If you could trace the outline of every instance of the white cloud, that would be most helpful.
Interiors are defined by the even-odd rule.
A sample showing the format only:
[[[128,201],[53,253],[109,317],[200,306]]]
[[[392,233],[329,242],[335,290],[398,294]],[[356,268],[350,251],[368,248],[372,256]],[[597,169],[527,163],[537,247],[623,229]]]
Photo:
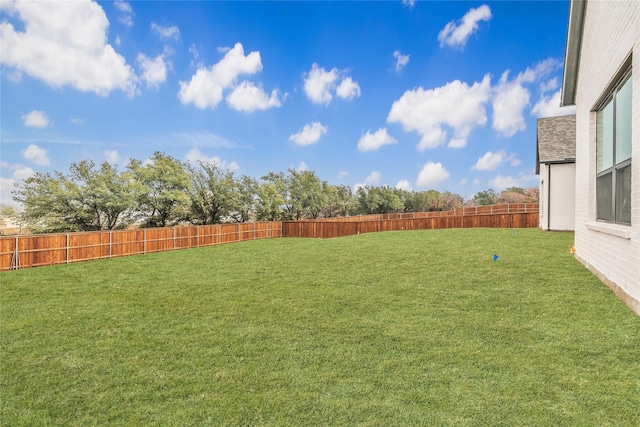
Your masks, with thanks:
[[[338,97],[345,99],[352,99],[361,95],[360,85],[350,77],[344,77],[338,86],[338,81],[344,73],[340,71],[335,67],[329,71],[327,71],[314,62],[311,69],[304,80],[304,90],[309,100],[316,104],[328,106],[333,98],[334,91]]]
[[[490,98],[490,78],[487,74],[482,81],[474,83],[471,87],[464,83],[456,80],[438,88],[425,90],[421,87],[405,92],[400,99],[396,100],[393,104],[387,118],[387,123],[400,123],[405,131],[415,131],[421,135],[421,140],[418,146],[419,150],[436,147],[443,144],[447,135],[442,127],[445,125],[453,129],[454,137],[450,142],[450,146],[456,148],[464,147],[471,131],[474,127],[486,125],[487,118],[484,105]]]
[[[297,133],[290,135],[289,140],[300,146],[304,146],[311,145],[319,141],[322,136],[328,132],[328,127],[323,125],[319,122],[313,122],[306,125]]]
[[[84,123],[84,119],[75,117],[71,117],[69,120],[70,123],[75,124],[82,124]]]
[[[462,19],[457,22],[453,21],[449,22],[438,35],[440,46],[448,45],[454,47],[464,47],[464,46],[469,38],[478,28],[478,23],[481,21],[486,21],[490,20],[492,16],[490,8],[486,5],[482,5],[477,8],[472,8],[464,15]]]
[[[564,107],[560,107],[561,90],[559,90],[551,95],[542,95],[531,111],[531,115],[537,116],[538,118],[551,117],[566,115],[575,114],[575,106]]]
[[[341,82],[336,89],[336,95],[341,98],[350,100],[356,97],[360,97],[361,91],[360,87],[358,83],[353,81],[351,77],[345,77]]]
[[[142,53],[138,53],[137,60],[142,72],[141,77],[148,87],[158,88],[160,84],[165,82],[167,78],[167,65],[165,62],[163,55],[159,55],[153,60]]]
[[[337,179],[340,180],[348,176],[350,174],[346,171],[341,170],[341,171],[338,172]]]
[[[533,68],[527,67],[527,69],[516,77],[516,81],[520,83],[530,83],[539,80],[549,74],[557,70],[562,67],[562,62],[556,59],[552,58],[548,58],[536,64]]]
[[[501,150],[495,153],[489,151],[479,158],[475,165],[471,167],[471,170],[486,171],[495,169],[505,160],[506,154],[505,150]]]
[[[410,55],[403,55],[399,50],[395,50],[397,51],[394,51],[393,55],[396,59],[395,70],[399,73],[408,63],[410,59]]]
[[[543,93],[557,89],[559,85],[557,77],[554,77],[548,81],[540,84],[540,91]]]
[[[405,179],[402,179],[404,180],[401,180],[396,184],[395,188],[398,189],[406,191],[411,191],[413,190],[411,185],[409,181]]]
[[[178,26],[170,26],[168,27],[162,26],[152,21],[150,25],[151,30],[157,34],[162,39],[172,39],[177,40],[180,36],[180,32]]]
[[[508,80],[509,70],[505,71],[502,75],[497,86],[494,89],[492,126],[501,136],[510,137],[518,132],[526,129],[526,123],[524,117],[524,109],[530,105],[530,91],[523,85],[537,81],[556,70],[561,66],[561,62],[552,58],[548,58],[536,64],[533,68],[529,67],[523,72],[519,73],[514,79]],[[557,84],[554,78],[546,84]]]
[[[133,10],[130,4],[125,1],[121,0],[117,0],[113,3],[115,7],[122,12],[131,13],[133,13]]]
[[[309,169],[307,164],[303,161],[297,166],[299,167],[296,168],[298,172],[303,172],[308,170]]]
[[[16,28],[4,19],[0,24],[0,38],[2,45],[0,52],[0,62],[6,67],[23,72],[55,88],[69,86],[84,92],[93,92],[104,97],[114,90],[119,89],[132,96],[136,93],[136,77],[132,69],[121,55],[117,54],[111,45],[107,44],[107,31],[109,23],[102,7],[94,2],[69,2],[0,2],[0,7],[4,13],[18,17],[23,24]]]
[[[29,113],[22,116],[24,126],[31,127],[44,128],[52,125],[52,123],[44,112],[39,110],[34,110]]]
[[[187,152],[185,157],[188,162],[194,163],[198,162],[198,161],[217,165],[220,169],[226,169],[230,171],[235,171],[239,169],[239,165],[235,162],[228,162],[221,159],[220,157],[216,156],[209,157],[200,152],[197,148],[193,148]]]
[[[328,105],[332,99],[332,90],[335,86],[339,73],[336,67],[329,71],[327,71],[323,68],[318,67],[318,63],[313,63],[307,77],[304,81],[304,90],[308,98],[314,103]]]
[[[22,72],[19,70],[11,70],[3,68],[1,71],[2,75],[6,77],[10,82],[16,83],[20,82],[22,78]]]
[[[468,179],[466,178],[464,178],[460,180],[460,184],[462,185],[466,185],[468,181]]]
[[[128,2],[121,0],[116,0],[113,5],[122,13],[118,20],[124,25],[128,27],[133,27],[133,16],[134,15],[133,10],[131,6]]]
[[[476,185],[480,185],[481,181],[480,180],[476,178],[476,179],[473,180],[473,184]]]
[[[111,164],[118,163],[121,159],[119,155],[117,150],[106,150],[104,153],[105,160]]]
[[[418,176],[416,184],[419,187],[432,187],[437,185],[446,180],[450,177],[449,173],[440,162],[435,163],[430,161],[423,167]]]
[[[280,98],[279,91],[274,89],[269,96],[262,87],[247,81],[244,81],[234,88],[232,92],[227,95],[226,99],[228,106],[237,111],[250,113],[259,110],[266,110],[270,108],[276,108],[282,105]]]
[[[180,89],[178,96],[182,104],[193,104],[198,108],[204,109],[208,107],[215,108],[222,99],[224,90],[232,86],[240,75],[247,74],[254,74],[262,70],[262,66],[260,53],[255,51],[245,56],[243,47],[241,43],[236,43],[232,49],[228,49],[223,57],[220,61],[209,68],[204,67],[200,67],[192,77],[189,82],[180,81]]]
[[[181,146],[187,146],[213,148],[224,148],[228,149],[249,148],[241,144],[207,131],[193,130],[195,131],[173,133],[166,143],[173,144],[178,144]]]
[[[412,8],[414,7],[417,0],[402,0],[402,4],[407,7]]]
[[[477,160],[476,164],[471,167],[471,170],[482,171],[487,171],[494,170],[501,164],[505,162],[509,162],[513,166],[518,166],[521,162],[518,158],[517,160],[515,153],[507,154],[505,150],[501,150],[496,152],[487,152],[481,157]]]
[[[523,87],[517,79],[513,81],[508,81],[508,77],[509,71],[505,71],[501,77],[499,82],[495,90],[495,95],[493,99],[493,113],[492,126],[501,136],[510,137],[519,131],[526,129],[526,125],[523,114],[524,108],[529,105],[530,93],[527,89]]]
[[[517,178],[510,176],[503,176],[499,174],[494,178],[489,181],[489,187],[499,192],[509,187],[525,187],[529,186],[533,183],[538,181],[538,177],[532,173],[528,173],[521,172]]]
[[[34,174],[34,170],[28,167],[20,165],[12,165],[5,162],[1,162],[0,165],[3,170],[13,169],[14,171],[11,177],[7,178],[0,177],[0,203],[14,206],[18,204],[13,201],[12,191],[15,190],[15,184],[20,183]]]
[[[381,173],[378,171],[372,171],[370,175],[365,179],[365,183],[369,185],[374,185],[380,182],[381,178]]]
[[[399,142],[388,133],[386,128],[380,128],[373,134],[369,131],[366,132],[366,134],[362,135],[358,142],[357,147],[358,151],[364,152],[367,151],[374,151],[380,148],[385,145],[393,144],[397,144]]]
[[[40,147],[34,144],[30,144],[26,149],[22,151],[23,157],[28,160],[29,160],[38,165],[45,166],[49,165],[50,161],[47,150]]]
[[[517,179],[510,176],[503,176],[499,174],[494,178],[489,181],[489,187],[494,189],[497,191],[501,191],[506,188],[516,186],[520,186],[520,181]]]

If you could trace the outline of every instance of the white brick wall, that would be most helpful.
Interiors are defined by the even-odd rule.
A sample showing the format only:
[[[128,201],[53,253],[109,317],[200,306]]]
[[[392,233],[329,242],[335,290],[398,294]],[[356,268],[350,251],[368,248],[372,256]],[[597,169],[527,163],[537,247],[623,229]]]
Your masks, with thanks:
[[[576,96],[576,205],[575,238],[576,256],[593,269],[637,312],[640,307],[640,1],[635,0],[611,1],[592,1],[587,2]],[[615,225],[596,222],[595,209],[595,172],[596,168],[595,117],[594,109],[598,101],[606,92],[608,86],[618,74],[625,61],[632,54],[633,88],[632,127],[632,181],[631,226]]]

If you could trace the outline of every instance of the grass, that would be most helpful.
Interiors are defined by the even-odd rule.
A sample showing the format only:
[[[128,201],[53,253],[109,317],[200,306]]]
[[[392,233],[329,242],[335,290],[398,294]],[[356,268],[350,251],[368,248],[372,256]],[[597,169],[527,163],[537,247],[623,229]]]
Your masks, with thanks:
[[[635,426],[640,425],[640,319],[568,253],[574,236],[531,230],[471,229],[376,233],[328,240],[275,239],[3,273],[0,277],[1,425],[102,425],[350,425]]]

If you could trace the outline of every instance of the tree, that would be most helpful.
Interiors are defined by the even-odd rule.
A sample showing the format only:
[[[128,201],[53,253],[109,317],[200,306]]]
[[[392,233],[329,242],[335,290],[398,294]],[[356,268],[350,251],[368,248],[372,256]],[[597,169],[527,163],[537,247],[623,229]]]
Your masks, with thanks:
[[[446,191],[443,193],[441,193],[439,197],[440,201],[440,208],[444,211],[448,211],[456,209],[462,207],[464,203],[464,199],[460,195]]]
[[[284,174],[270,172],[262,178],[262,182],[258,184],[257,189],[255,208],[256,210],[256,219],[260,221],[275,221],[283,219],[288,219],[284,217],[289,213],[283,210],[286,204],[288,198],[287,187]]]
[[[221,219],[231,214],[235,207],[235,194],[237,186],[232,172],[222,170],[217,164],[198,161],[199,168],[191,165],[187,165],[187,169],[191,178],[191,193],[190,191],[191,204],[190,221],[195,224],[213,224],[220,223]]]
[[[496,192],[492,189],[487,190],[478,192],[471,201],[471,205],[480,206],[491,205],[495,204],[497,200],[497,196]]]
[[[351,187],[344,185],[333,186],[328,184],[324,186],[324,190],[327,200],[322,210],[321,215],[326,218],[329,218],[339,216],[347,216],[354,213],[355,205],[355,199]]]
[[[319,217],[320,213],[328,200],[327,194],[324,190],[326,183],[321,181],[314,172],[308,171],[297,171],[293,169],[289,169],[289,175],[285,181],[288,188],[288,192],[289,198],[287,202],[290,219],[297,220],[307,218],[311,218],[315,219]]]
[[[362,214],[375,214],[401,212],[404,210],[404,205],[399,195],[394,190],[387,186],[379,187],[365,186],[358,188],[356,193],[357,203],[357,213]]]
[[[163,227],[174,224],[188,217],[190,204],[189,194],[191,181],[183,163],[172,157],[156,151],[148,163],[143,165],[140,161],[134,159],[129,163],[128,168],[134,175],[143,188],[137,200],[137,208],[145,226],[154,227]]]
[[[246,176],[242,176],[241,179],[236,181],[232,209],[229,215],[237,222],[244,222],[249,221],[252,213],[254,213],[255,208],[256,196],[258,189],[258,182],[253,178]]]
[[[4,204],[5,203],[0,203],[0,215],[12,217],[16,216],[17,214],[16,208],[12,206]]]
[[[130,172],[119,173],[116,166],[105,162],[96,171],[94,162],[86,160],[70,165],[70,174],[66,175],[56,171],[52,174],[36,173],[26,180],[14,193],[14,199],[23,204],[24,210],[20,220],[34,232],[84,231],[118,228],[126,226],[132,219],[134,204],[139,188]]]

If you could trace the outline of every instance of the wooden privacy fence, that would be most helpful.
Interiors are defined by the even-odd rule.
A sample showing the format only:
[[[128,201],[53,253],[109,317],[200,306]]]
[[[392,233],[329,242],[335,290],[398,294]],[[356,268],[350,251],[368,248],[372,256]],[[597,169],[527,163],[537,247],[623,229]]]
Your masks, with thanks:
[[[342,222],[351,222],[396,219],[438,218],[440,217],[463,216],[489,215],[498,214],[523,213],[533,213],[538,214],[539,210],[539,203],[512,203],[510,204],[505,204],[457,208],[453,210],[447,211],[419,212],[382,214],[361,215],[333,218],[326,218],[314,220],[315,221]]]
[[[533,228],[538,226],[538,204],[506,204],[456,209],[452,211],[370,215],[303,221],[273,222],[260,222],[127,230],[8,236],[0,236],[0,271],[15,269],[68,263],[214,245],[260,239],[282,237],[332,238],[364,233],[398,230],[422,230],[429,229],[491,227],[508,228]]]
[[[377,219],[377,215],[369,215],[361,217],[340,218],[335,220],[327,219],[315,221],[286,221],[282,223],[282,237],[300,237],[325,238],[349,236],[364,233],[373,233],[381,231],[410,230],[430,230],[444,228],[477,228],[481,227],[500,228],[534,228],[539,226],[538,205],[528,204],[528,207],[521,207],[520,212],[475,214],[470,211],[464,212],[460,208],[455,215],[453,211],[441,212],[420,212],[413,214],[391,214],[387,216],[397,215],[397,218],[383,218]]]
[[[281,237],[282,222],[254,222],[247,223],[143,229],[32,235],[25,235],[0,237],[0,271],[30,267],[70,263],[91,260],[207,246],[258,239]]]

